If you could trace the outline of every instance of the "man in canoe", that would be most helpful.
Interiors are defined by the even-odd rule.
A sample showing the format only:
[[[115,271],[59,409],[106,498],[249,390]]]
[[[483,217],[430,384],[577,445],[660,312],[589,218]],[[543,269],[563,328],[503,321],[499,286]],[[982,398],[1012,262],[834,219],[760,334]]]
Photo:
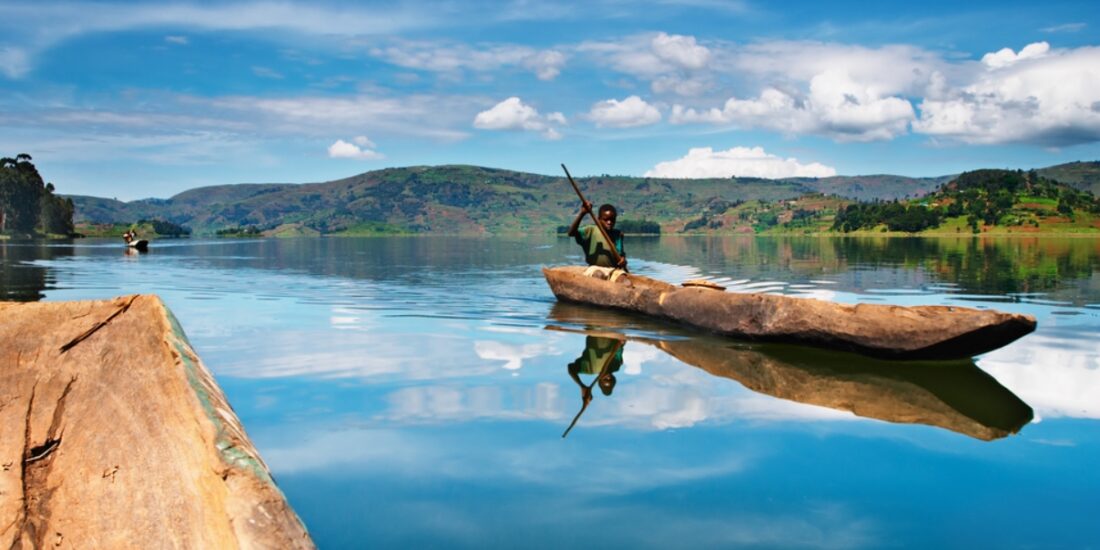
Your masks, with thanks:
[[[625,270],[627,266],[627,262],[623,247],[623,239],[622,232],[614,229],[617,217],[617,210],[612,204],[602,204],[599,209],[597,219],[613,243],[614,253],[612,249],[612,244],[607,242],[602,231],[594,225],[590,225],[580,228],[580,223],[583,217],[592,212],[592,204],[585,200],[580,211],[570,226],[567,235],[573,237],[578,244],[584,249],[586,262],[590,265],[604,267],[617,268]]]

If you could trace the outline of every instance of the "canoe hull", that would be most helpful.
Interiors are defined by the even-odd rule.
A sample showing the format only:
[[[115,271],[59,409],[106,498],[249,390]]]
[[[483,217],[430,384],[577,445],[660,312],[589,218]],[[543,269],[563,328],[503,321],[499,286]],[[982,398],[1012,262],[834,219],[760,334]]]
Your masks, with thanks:
[[[732,293],[703,287],[682,287],[634,274],[625,275],[614,282],[585,275],[585,267],[567,266],[542,269],[548,283],[557,299],[633,311],[667,319],[726,335],[744,339],[798,343],[856,352],[875,357],[903,359],[952,359],[972,357],[1001,347],[1033,331],[1037,323],[1032,316],[949,306],[920,306],[908,307],[874,304],[841,304],[814,299],[765,294]]]

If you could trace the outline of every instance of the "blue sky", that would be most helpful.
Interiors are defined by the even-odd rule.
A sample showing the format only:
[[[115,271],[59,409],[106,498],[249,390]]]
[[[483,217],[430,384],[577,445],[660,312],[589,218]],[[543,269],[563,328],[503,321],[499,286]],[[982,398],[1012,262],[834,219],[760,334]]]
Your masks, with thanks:
[[[614,174],[682,177],[894,174],[931,177],[977,168],[1033,168],[1077,160],[1100,160],[1100,9],[1092,2],[789,2],[685,0],[563,2],[518,0],[510,2],[421,2],[337,3],[256,1],[243,3],[79,2],[0,3],[0,154],[28,153],[59,192],[131,199],[168,196],[197,186],[252,182],[320,182],[390,166],[470,164],[557,175],[563,161],[575,175]]]

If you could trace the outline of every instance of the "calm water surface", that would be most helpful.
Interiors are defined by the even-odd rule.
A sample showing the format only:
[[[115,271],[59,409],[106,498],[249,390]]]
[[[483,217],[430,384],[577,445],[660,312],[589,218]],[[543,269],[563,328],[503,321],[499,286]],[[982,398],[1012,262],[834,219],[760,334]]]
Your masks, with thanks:
[[[957,305],[1033,314],[1039,319],[1037,332],[971,362],[928,364],[891,363],[805,348],[733,342],[623,314],[555,303],[539,268],[581,261],[578,248],[566,239],[503,240],[448,238],[156,241],[148,254],[128,255],[113,241],[84,240],[69,244],[0,242],[0,295],[5,299],[58,301],[156,292],[176,314],[206,365],[213,371],[282,488],[320,547],[562,547],[581,544],[615,547],[1097,547],[1100,537],[1100,239],[900,239],[670,238],[629,240],[633,271],[673,281],[706,276],[739,291],[764,291],[850,302]],[[582,387],[593,384],[601,367],[615,372],[609,395],[593,385],[593,398],[566,439],[561,436],[582,408]]]

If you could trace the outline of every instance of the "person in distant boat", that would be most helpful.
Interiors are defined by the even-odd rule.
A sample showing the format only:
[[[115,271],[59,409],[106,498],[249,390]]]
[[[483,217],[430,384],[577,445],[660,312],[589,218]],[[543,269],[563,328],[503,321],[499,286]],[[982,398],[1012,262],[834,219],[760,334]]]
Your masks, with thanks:
[[[623,269],[627,268],[627,262],[623,247],[623,237],[621,231],[614,229],[617,218],[617,210],[612,204],[604,204],[599,207],[597,218],[606,231],[613,243],[607,243],[601,231],[595,225],[589,225],[582,228],[580,224],[583,217],[592,211],[592,203],[583,200],[582,208],[570,226],[567,235],[573,237],[578,244],[584,249],[586,262],[590,265]],[[612,245],[618,254],[618,263],[612,251]]]

